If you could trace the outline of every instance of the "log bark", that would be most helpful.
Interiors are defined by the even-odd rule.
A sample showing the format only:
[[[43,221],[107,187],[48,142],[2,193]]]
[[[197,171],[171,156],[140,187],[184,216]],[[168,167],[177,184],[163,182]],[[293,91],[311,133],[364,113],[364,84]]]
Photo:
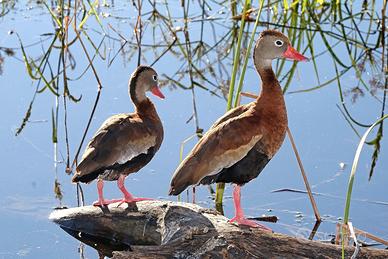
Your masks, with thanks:
[[[258,229],[241,227],[228,223],[228,219],[211,209],[205,209],[199,206],[192,204],[167,201],[144,201],[133,204],[112,204],[107,207],[99,207],[89,206],[56,210],[51,213],[50,219],[74,237],[95,248],[103,254],[117,259],[132,258],[341,258],[341,246],[329,244],[292,237],[281,234],[264,232]],[[388,258],[388,251],[375,249],[361,248],[357,258]],[[345,257],[350,258],[355,248],[347,247]]]

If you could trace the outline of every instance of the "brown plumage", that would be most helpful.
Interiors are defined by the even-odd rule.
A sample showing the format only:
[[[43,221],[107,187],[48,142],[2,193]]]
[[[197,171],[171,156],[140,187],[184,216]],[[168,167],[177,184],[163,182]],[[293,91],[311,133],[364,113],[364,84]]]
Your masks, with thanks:
[[[137,200],[126,191],[124,184],[124,179],[128,174],[136,172],[149,163],[161,145],[163,138],[163,126],[152,102],[146,97],[145,92],[150,91],[154,94],[164,99],[164,97],[157,87],[157,74],[151,67],[143,66],[139,66],[131,77],[129,85],[129,94],[135,106],[135,112],[128,114],[121,114],[113,115],[105,121],[90,141],[85,151],[72,179],[73,182],[81,182],[88,183],[98,178],[99,201],[95,205],[102,205],[111,203],[112,201],[104,200],[102,196],[103,180],[113,181],[117,179],[120,190],[124,193],[124,201],[128,202]]]
[[[279,149],[284,139],[287,127],[287,113],[281,88],[271,66],[272,60],[276,58],[290,58],[296,60],[307,60],[302,55],[292,48],[287,37],[281,33],[273,30],[268,30],[261,33],[254,50],[253,57],[255,66],[262,80],[262,90],[258,98],[253,102],[233,109],[220,118],[199,141],[190,153],[182,162],[175,172],[171,180],[170,195],[177,195],[190,185],[207,184],[214,182],[229,182],[242,185],[257,177],[261,171]],[[237,186],[234,194],[236,210],[236,216],[233,220],[239,223],[254,226],[259,226],[244,218],[240,205],[240,190]]]

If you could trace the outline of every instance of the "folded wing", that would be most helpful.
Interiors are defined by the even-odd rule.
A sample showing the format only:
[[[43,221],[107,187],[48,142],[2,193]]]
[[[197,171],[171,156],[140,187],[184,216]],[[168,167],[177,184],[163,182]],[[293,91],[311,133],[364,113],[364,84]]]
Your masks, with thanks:
[[[113,166],[127,163],[128,162],[139,155],[147,152],[156,143],[156,139],[143,124],[141,119],[131,114],[118,114],[106,120],[90,141],[85,151],[81,161],[77,167],[76,172],[72,180],[74,182],[82,181],[83,182],[88,182],[98,177],[98,174],[103,172],[105,168],[108,169]]]
[[[228,119],[222,122],[218,121],[218,125],[214,125],[201,139],[186,158],[180,165],[175,172],[172,179],[171,184],[170,194],[177,195],[189,186],[200,182],[200,180],[207,176],[216,174],[223,169],[231,166],[240,160],[252,149],[262,136],[260,129],[256,129],[251,131],[246,131],[247,128],[251,128],[257,121],[257,117],[252,116],[250,108],[236,117]]]

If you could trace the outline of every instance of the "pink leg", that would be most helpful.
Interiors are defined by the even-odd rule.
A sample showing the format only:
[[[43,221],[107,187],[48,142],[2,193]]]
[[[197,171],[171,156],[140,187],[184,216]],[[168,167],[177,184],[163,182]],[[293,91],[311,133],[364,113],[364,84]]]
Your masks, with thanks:
[[[103,180],[99,179],[98,180],[97,184],[98,196],[98,201],[96,201],[92,204],[95,206],[104,206],[109,204],[113,202],[112,201],[106,200],[103,197],[103,188],[104,184]]]
[[[241,197],[241,186],[236,184],[237,185],[234,185],[233,195],[235,210],[235,216],[231,219],[229,221],[230,223],[235,222],[239,224],[240,225],[245,225],[251,227],[263,229],[263,230],[272,232],[273,231],[269,228],[263,225],[259,224],[252,220],[249,220],[244,217],[244,213],[241,207],[241,201],[240,203]]]
[[[134,197],[131,193],[129,193],[126,189],[124,183],[126,175],[120,175],[119,180],[118,178],[117,183],[118,187],[123,194],[124,194],[124,198],[120,200],[115,200],[117,201],[121,201],[121,203],[125,203],[124,202],[128,203],[141,201],[146,200],[153,200],[149,198]]]

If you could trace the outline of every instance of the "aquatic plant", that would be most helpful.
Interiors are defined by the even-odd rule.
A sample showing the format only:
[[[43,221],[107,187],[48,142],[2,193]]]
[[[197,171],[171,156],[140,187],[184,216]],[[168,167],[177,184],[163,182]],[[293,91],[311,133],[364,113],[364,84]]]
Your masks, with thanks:
[[[381,125],[383,121],[387,118],[388,118],[388,114],[382,117],[372,124],[367,130],[362,137],[358,145],[356,152],[354,156],[353,162],[350,174],[349,176],[349,180],[347,190],[343,222],[343,226],[341,229],[342,236],[347,235],[348,231],[344,227],[349,224],[350,206],[352,194],[356,171],[357,171],[358,164],[363,146],[366,142],[366,139],[371,132],[377,125]],[[342,258],[344,258],[344,252],[345,242],[342,242]],[[341,239],[344,240],[344,238]]]

